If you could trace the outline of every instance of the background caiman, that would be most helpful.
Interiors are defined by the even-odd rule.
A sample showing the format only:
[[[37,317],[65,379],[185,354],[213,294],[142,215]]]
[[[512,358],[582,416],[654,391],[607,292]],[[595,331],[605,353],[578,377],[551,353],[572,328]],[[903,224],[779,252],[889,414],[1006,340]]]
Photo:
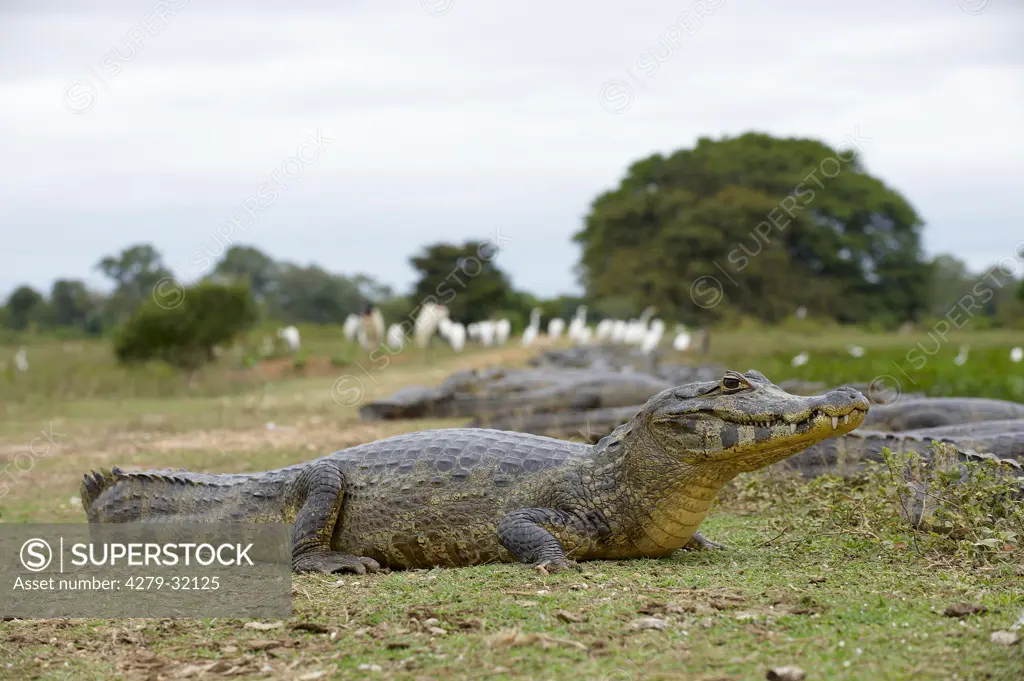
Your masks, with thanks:
[[[896,432],[936,427],[1000,420],[1024,419],[1024,404],[996,399],[957,397],[930,397],[913,399],[900,399],[891,404],[872,407],[864,425],[868,428],[878,430],[888,430]]]

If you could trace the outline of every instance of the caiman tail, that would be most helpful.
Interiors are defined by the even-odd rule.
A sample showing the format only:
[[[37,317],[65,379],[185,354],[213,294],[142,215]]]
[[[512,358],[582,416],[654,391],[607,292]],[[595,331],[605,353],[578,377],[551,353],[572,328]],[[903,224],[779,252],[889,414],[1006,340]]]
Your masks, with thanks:
[[[89,522],[111,522],[118,523],[138,521],[144,518],[175,516],[180,517],[216,503],[224,496],[213,493],[215,488],[229,487],[239,483],[244,476],[210,475],[178,471],[127,472],[117,467],[108,470],[92,471],[84,476],[81,486],[81,500]]]

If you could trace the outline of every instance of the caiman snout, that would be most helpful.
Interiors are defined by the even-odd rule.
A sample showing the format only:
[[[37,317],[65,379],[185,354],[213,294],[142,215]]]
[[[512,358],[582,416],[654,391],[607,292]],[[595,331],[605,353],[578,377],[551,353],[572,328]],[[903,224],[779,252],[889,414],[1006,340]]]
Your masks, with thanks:
[[[795,424],[800,428],[793,428],[793,432],[806,430],[811,431],[815,430],[814,426],[818,424],[831,425],[831,429],[822,427],[823,434],[827,436],[830,430],[835,431],[848,432],[862,423],[871,405],[862,394],[853,388],[842,386],[823,395],[807,398],[803,409],[798,409],[784,419],[792,428]]]
[[[833,409],[845,413],[852,409],[868,412],[871,403],[857,390],[848,386],[842,386],[820,396],[821,404],[826,410]]]

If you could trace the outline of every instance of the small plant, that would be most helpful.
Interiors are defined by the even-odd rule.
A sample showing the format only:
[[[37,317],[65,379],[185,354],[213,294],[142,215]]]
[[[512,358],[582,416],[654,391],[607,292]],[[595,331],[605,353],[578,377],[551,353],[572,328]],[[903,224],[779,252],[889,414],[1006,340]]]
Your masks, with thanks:
[[[304,371],[307,365],[309,358],[309,352],[306,350],[301,350],[294,356],[293,363],[293,368],[297,371]]]
[[[339,354],[336,354],[331,357],[330,362],[333,367],[340,367],[348,365],[351,362],[347,356]]]
[[[1007,469],[996,461],[982,460],[959,462],[955,453],[940,445],[934,445],[931,456],[925,457],[918,453],[894,454],[888,450],[882,452],[892,480],[888,490],[899,502],[902,516],[911,526],[933,538],[933,545],[944,545],[958,556],[977,562],[984,562],[994,556],[1021,550],[1020,540],[1024,535],[1024,507],[1017,498],[1023,481],[1008,473]]]
[[[930,453],[882,451],[884,462],[867,465],[864,473],[853,481],[821,477],[809,486],[831,512],[816,521],[833,531],[837,530],[891,540],[896,534],[906,538],[918,553],[935,553],[979,563],[1024,553],[1019,541],[1024,535],[1024,506],[1016,498],[1022,482],[993,461],[960,462],[956,454],[936,444]]]
[[[936,444],[929,453],[883,451],[883,462],[868,463],[856,477],[820,476],[808,481],[788,471],[771,468],[739,477],[722,491],[721,502],[740,514],[782,516],[785,520],[773,520],[771,531],[782,535],[799,528],[808,536],[843,535],[876,541],[882,548],[907,547],[919,554],[980,564],[1010,560],[1020,562],[1024,555],[1024,506],[1018,498],[1024,479],[1015,477],[1007,467],[994,461],[981,460],[964,463],[951,450]]]

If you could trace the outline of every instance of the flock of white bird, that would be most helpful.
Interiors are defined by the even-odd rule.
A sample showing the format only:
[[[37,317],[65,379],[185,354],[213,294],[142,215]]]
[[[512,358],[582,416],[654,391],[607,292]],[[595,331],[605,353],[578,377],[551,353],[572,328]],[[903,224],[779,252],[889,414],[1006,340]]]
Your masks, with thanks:
[[[654,308],[647,308],[638,318],[627,320],[603,319],[593,327],[587,325],[587,306],[579,306],[573,318],[568,321],[557,317],[549,319],[543,332],[541,326],[542,312],[538,307],[531,310],[530,320],[521,337],[521,346],[527,347],[540,343],[550,344],[565,337],[574,344],[606,343],[632,345],[649,354],[661,345],[667,328],[661,319],[653,318]],[[465,325],[451,319],[448,308],[442,305],[428,303],[422,306],[412,326],[412,341],[417,347],[425,348],[436,334],[457,352],[461,352],[470,342],[486,347],[507,345],[512,333],[511,322],[505,318],[485,320]],[[392,353],[401,350],[409,339],[402,324],[392,324],[385,329],[384,319],[377,308],[367,309],[362,315],[350,314],[343,324],[343,332],[347,340],[358,342],[367,352],[383,343]],[[672,346],[677,351],[686,351],[692,345],[692,334],[682,325],[676,325]],[[284,338],[292,349],[298,349],[298,332],[293,326],[278,330],[278,336]]]
[[[425,348],[435,334],[447,341],[456,352],[460,352],[469,340],[486,347],[507,345],[511,333],[511,325],[508,319],[487,320],[466,325],[450,320],[447,307],[427,303],[417,317],[413,340],[418,347]],[[602,319],[593,330],[586,325],[586,307],[581,305],[568,325],[567,337],[575,344],[582,345],[594,342],[633,345],[638,347],[645,353],[650,353],[660,346],[665,330],[664,321],[652,318],[653,308],[646,309],[639,318],[628,320]],[[344,337],[351,342],[357,340],[364,349],[370,351],[383,342],[391,352],[399,352],[406,343],[406,332],[400,324],[391,324],[385,333],[383,315],[375,306],[362,315],[349,315],[343,326]],[[539,341],[541,313],[536,307],[531,314],[530,323],[522,335],[521,343],[525,348]],[[286,343],[291,351],[297,351],[301,344],[300,332],[294,325],[277,329],[277,336]],[[672,348],[677,351],[686,351],[692,345],[692,335],[683,325],[676,325]],[[549,343],[558,341],[566,330],[566,322],[558,317],[548,321],[545,340]],[[21,347],[12,359],[17,372],[26,372],[29,367],[26,347]],[[953,361],[958,367],[966,364],[970,347],[966,344],[961,346]],[[1010,350],[1009,357],[1014,364],[1024,361],[1024,348],[1017,346]],[[792,358],[791,365],[797,367],[805,365],[810,359],[809,352],[803,351]],[[864,357],[865,351],[861,346],[849,344],[846,351],[854,358]],[[269,354],[271,349],[265,342],[264,354]]]
[[[526,347],[539,343],[554,343],[564,336],[575,345],[600,344],[618,344],[636,346],[644,353],[650,354],[663,344],[666,326],[662,319],[654,318],[654,307],[647,307],[637,319],[602,319],[593,328],[587,325],[587,306],[579,306],[570,322],[557,317],[549,319],[544,333],[541,328],[542,312],[539,308],[532,309],[529,323],[521,336],[521,346]],[[427,302],[420,310],[413,326],[412,340],[417,347],[425,348],[436,334],[456,351],[461,352],[469,341],[485,347],[506,345],[511,335],[511,323],[505,317],[466,324],[451,320],[448,307]],[[369,352],[383,343],[392,353],[403,349],[407,341],[406,330],[397,322],[385,328],[383,316],[378,308],[372,306],[361,315],[352,314],[344,321],[343,332],[348,341],[356,341]],[[693,336],[684,325],[676,324],[671,345],[675,351],[684,352],[692,346]],[[294,352],[300,347],[300,334],[295,326],[279,328],[277,334]],[[966,365],[970,345],[961,346],[953,361],[958,366]],[[810,358],[809,352],[803,351],[792,358],[791,365],[796,368],[807,364]],[[1024,361],[1024,349],[1018,346],[1011,349],[1010,358],[1015,364]],[[846,349],[853,358],[865,356],[864,347],[849,344]],[[21,372],[28,368],[23,348],[14,360]]]

